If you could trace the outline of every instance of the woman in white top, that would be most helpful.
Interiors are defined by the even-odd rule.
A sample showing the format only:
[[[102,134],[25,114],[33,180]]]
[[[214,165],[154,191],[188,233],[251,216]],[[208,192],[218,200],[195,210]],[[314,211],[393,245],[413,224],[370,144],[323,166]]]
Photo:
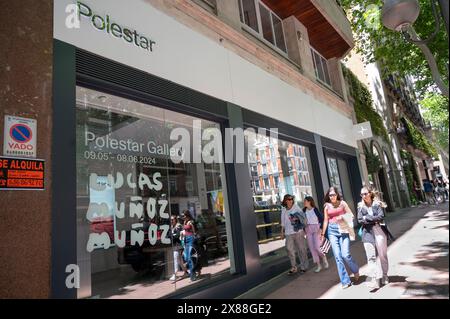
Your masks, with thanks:
[[[307,225],[305,229],[308,246],[313,258],[313,261],[316,263],[317,267],[315,270],[316,273],[320,272],[322,268],[320,262],[322,258],[324,267],[327,268],[329,267],[326,255],[320,250],[321,240],[320,240],[323,222],[324,217],[323,216],[315,205],[314,199],[310,196],[306,196],[304,200],[304,205],[303,212],[305,212],[307,220]]]
[[[309,265],[308,262],[305,234],[304,229],[307,223],[305,214],[294,201],[294,196],[288,194],[284,196],[282,204],[281,221],[281,239],[286,238],[286,247],[291,264],[291,268],[288,273],[290,275],[297,272],[296,259],[296,252],[298,253],[300,261],[300,272],[306,272]]]

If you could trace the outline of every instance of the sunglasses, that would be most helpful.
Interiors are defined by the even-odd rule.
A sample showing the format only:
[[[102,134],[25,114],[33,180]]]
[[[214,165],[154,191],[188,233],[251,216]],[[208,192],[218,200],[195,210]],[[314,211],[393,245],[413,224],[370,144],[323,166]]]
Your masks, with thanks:
[[[361,193],[360,195],[363,197],[369,194],[370,193]]]
[[[333,197],[337,196],[337,194],[329,194],[329,197]]]

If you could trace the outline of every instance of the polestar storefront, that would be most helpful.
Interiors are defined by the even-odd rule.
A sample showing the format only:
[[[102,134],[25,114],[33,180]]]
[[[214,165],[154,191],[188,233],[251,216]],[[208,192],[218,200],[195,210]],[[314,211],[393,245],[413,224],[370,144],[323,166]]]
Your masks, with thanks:
[[[119,0],[98,1],[86,0],[80,2],[65,0],[54,3],[54,133],[52,237],[52,295],[58,298],[228,298],[268,279],[286,268],[288,261],[280,233],[280,203],[285,193],[294,194],[300,203],[307,194],[321,199],[327,175],[324,156],[333,158],[358,170],[354,141],[350,139],[352,124],[351,120],[275,77],[209,38],[189,28],[145,1],[133,1],[132,7]],[[245,153],[245,163],[224,163],[225,150],[229,150],[226,128],[260,128],[268,128],[267,134],[245,139],[252,148]],[[195,160],[173,161],[174,158],[208,148],[209,140],[197,136],[212,136],[212,132],[222,132],[220,152],[214,154],[215,161]],[[196,230],[195,244],[178,241],[177,230],[187,212],[193,220]],[[360,174],[345,173],[347,178],[341,178],[342,191],[351,197]],[[322,136],[318,123],[339,118],[344,125]],[[178,148],[172,132],[177,129],[187,133],[190,142],[188,147]],[[306,118],[290,112],[298,103],[314,117]],[[270,128],[277,128],[277,139],[270,138]],[[68,265],[75,265],[75,272],[67,272]],[[340,167],[334,174],[343,174],[344,168]],[[269,88],[277,92],[276,96],[268,94]]]

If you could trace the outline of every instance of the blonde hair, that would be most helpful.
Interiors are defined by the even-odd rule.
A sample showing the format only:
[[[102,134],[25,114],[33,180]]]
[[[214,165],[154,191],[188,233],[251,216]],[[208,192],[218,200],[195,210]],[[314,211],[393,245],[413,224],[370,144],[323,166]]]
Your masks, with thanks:
[[[386,208],[388,206],[385,202],[381,200],[381,195],[379,191],[372,186],[368,185],[364,185],[361,189],[361,190],[366,189],[369,194],[371,195],[372,203],[378,203],[382,208]],[[358,207],[360,207],[365,204],[363,197],[359,203],[358,202]]]

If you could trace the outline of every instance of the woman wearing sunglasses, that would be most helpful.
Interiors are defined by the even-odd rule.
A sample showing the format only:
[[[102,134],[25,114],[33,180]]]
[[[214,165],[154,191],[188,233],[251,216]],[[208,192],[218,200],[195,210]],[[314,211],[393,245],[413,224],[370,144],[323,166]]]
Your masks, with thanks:
[[[286,247],[291,264],[291,268],[288,273],[290,275],[297,273],[296,258],[296,253],[298,254],[300,261],[300,272],[305,273],[309,265],[305,236],[305,232],[304,230],[307,224],[306,215],[295,202],[294,196],[286,194],[283,199],[282,203],[281,222],[281,239],[286,238]]]
[[[355,236],[353,228],[353,214],[347,203],[343,200],[341,198],[336,187],[331,187],[326,193],[324,201],[324,221],[321,236],[321,240],[322,242],[326,231],[328,231],[328,236],[336,263],[342,287],[344,290],[352,285],[351,280],[345,266],[346,263],[354,275],[355,282],[359,280],[359,267],[351,255],[350,250],[350,240],[354,240]]]
[[[365,250],[367,258],[367,262],[369,269],[370,278],[369,287],[373,289],[377,289],[380,288],[380,284],[388,284],[388,271],[387,240],[390,234],[384,224],[384,210],[385,204],[377,199],[375,191],[370,187],[363,187],[361,190],[361,201],[358,205],[358,221],[362,226],[362,233],[361,237]],[[377,255],[379,259],[377,263]]]

